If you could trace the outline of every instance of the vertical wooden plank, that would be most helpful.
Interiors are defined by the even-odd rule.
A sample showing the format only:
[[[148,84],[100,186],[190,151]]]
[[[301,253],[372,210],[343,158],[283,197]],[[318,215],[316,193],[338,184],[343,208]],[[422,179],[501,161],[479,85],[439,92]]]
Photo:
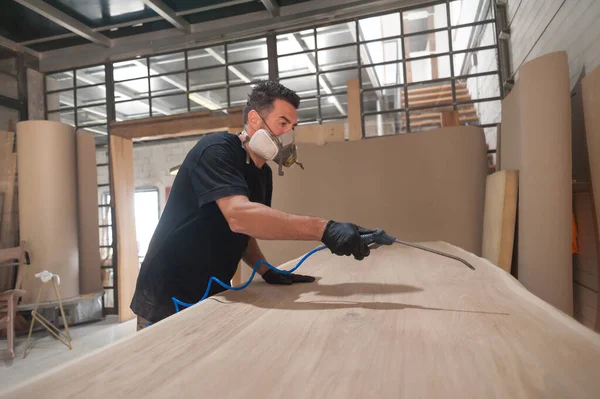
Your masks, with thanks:
[[[600,66],[586,76],[582,81],[583,101],[585,124],[588,153],[590,165],[590,173],[593,197],[596,214],[597,216],[600,209],[600,115],[598,111],[600,108]],[[595,330],[600,332],[600,295],[598,295],[597,313],[596,317]],[[598,216],[596,221],[598,231],[600,231],[600,222]],[[598,275],[600,279],[600,263],[598,266]],[[600,288],[600,280],[598,285]]]
[[[360,94],[359,79],[347,80],[347,90],[348,112],[348,120],[349,140],[354,141],[361,140],[363,136],[361,119]]]
[[[118,313],[120,322],[136,317],[129,307],[134,293],[139,270],[139,265],[135,224],[134,201],[134,179],[133,144],[131,140],[115,136],[110,136],[111,183],[116,225],[117,259]]]
[[[98,199],[96,155],[94,136],[90,133],[77,133],[77,178],[79,246],[79,280],[80,294],[94,293],[102,290],[99,244],[98,211]]]
[[[459,115],[458,111],[454,110],[456,111],[451,111],[441,112],[440,115],[441,123],[441,127],[445,127],[458,126],[460,125]]]

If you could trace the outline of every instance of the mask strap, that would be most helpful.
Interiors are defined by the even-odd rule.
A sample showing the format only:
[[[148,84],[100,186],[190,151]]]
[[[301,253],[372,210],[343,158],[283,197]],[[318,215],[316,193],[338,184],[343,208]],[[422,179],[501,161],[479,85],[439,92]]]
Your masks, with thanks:
[[[245,147],[243,146],[250,141],[250,139],[246,131],[244,129],[243,131],[237,134],[241,141],[241,146],[246,152],[246,163],[249,164],[250,162],[250,156]]]

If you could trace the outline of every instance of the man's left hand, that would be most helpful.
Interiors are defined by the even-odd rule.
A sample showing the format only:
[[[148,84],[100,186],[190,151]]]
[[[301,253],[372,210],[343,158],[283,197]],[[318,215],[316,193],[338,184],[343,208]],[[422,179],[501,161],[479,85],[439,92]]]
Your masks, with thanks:
[[[295,274],[281,274],[270,269],[265,272],[262,276],[265,281],[270,284],[277,284],[290,285],[294,283],[303,283],[316,281],[314,277],[310,276]]]

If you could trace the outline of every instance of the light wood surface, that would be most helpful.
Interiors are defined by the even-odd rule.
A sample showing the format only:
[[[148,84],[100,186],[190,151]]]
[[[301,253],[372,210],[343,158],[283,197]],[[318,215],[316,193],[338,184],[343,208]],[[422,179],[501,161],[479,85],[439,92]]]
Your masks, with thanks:
[[[350,141],[354,141],[361,140],[363,136],[361,114],[361,98],[360,84],[358,79],[347,80],[347,92],[348,114],[348,136]]]
[[[500,171],[486,177],[486,191],[483,230],[483,239],[482,256],[509,273],[511,272],[511,268],[514,243],[514,234],[516,221],[518,182],[518,171],[510,170],[512,171]]]
[[[222,293],[97,352],[25,383],[0,398],[40,397],[49,398],[185,398],[190,397],[259,398],[519,398],[597,398],[600,388],[600,336],[530,293],[510,275],[487,261],[448,244],[437,242],[424,245],[463,257],[476,266],[475,272],[456,261],[400,245],[380,248],[362,262],[321,251],[309,258],[299,271],[317,276],[316,283],[276,286],[257,281],[244,291]],[[290,269],[295,261],[281,266]]]
[[[98,197],[98,185],[95,142],[93,134],[77,132],[77,177],[79,246],[79,288],[80,294],[87,294],[102,291],[99,244]]]
[[[600,66],[591,72],[582,80],[583,100],[585,123],[590,168],[590,172],[592,187],[592,196],[595,206],[595,212],[597,216],[597,223],[598,231],[600,231],[600,201],[600,103]],[[596,321],[596,330],[600,332],[600,295],[598,295],[598,301]],[[598,266],[599,270],[598,274],[600,280],[600,264]]]
[[[139,263],[135,224],[134,199],[135,186],[133,164],[133,144],[131,140],[111,135],[110,142],[111,182],[112,188],[111,192],[116,221],[117,237],[117,273],[118,295],[118,313],[120,321],[129,320],[135,316],[130,307],[134,292],[139,271]]]
[[[47,270],[60,276],[59,292],[62,299],[68,299],[79,295],[79,257],[78,243],[76,154],[77,148],[74,127],[58,121],[23,121],[16,124],[17,133],[19,212],[20,239],[26,241],[31,259],[31,264],[27,267],[23,276],[23,289],[27,292],[23,297],[23,303],[31,303],[35,301],[40,281],[34,274]],[[55,294],[50,290],[43,290],[40,301],[55,301]]]

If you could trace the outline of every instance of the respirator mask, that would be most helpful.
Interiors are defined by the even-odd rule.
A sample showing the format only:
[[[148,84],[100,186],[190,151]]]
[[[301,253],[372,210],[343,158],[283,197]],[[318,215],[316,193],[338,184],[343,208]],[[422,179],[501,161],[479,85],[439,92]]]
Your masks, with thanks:
[[[256,131],[250,139],[244,130],[241,134],[243,137],[243,144],[247,143],[250,150],[259,156],[264,159],[273,161],[277,163],[279,168],[278,172],[280,176],[284,175],[283,170],[283,166],[290,167],[294,164],[298,164],[303,169],[303,165],[298,161],[297,148],[295,144],[294,133],[294,128],[276,137],[267,126],[267,128],[262,128]],[[263,122],[266,127],[266,123],[263,118]]]

